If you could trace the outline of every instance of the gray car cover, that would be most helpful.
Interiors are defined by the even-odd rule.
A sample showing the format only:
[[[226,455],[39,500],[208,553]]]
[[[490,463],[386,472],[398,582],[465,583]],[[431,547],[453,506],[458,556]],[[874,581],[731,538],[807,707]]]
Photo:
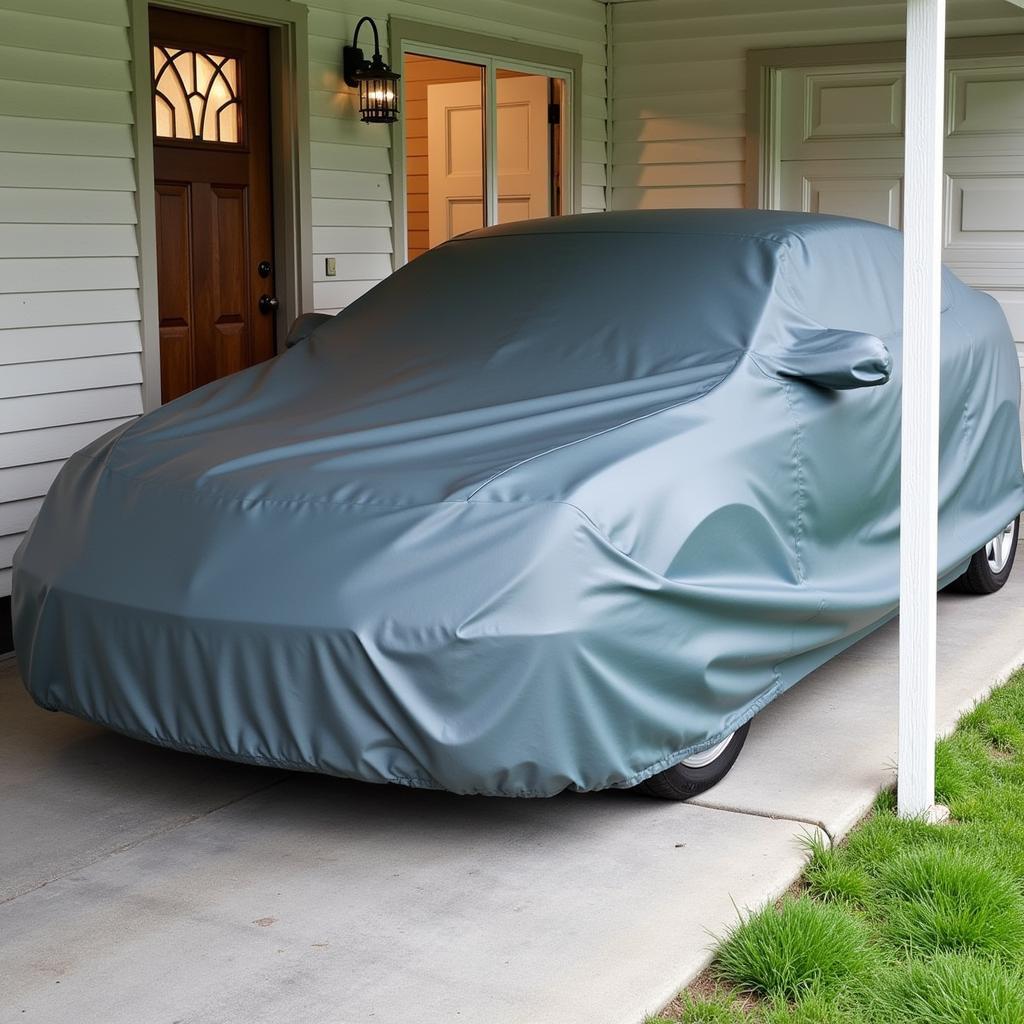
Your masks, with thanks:
[[[631,785],[720,740],[814,668],[894,614],[898,599],[901,336],[901,235],[884,227],[847,219],[746,211],[644,211],[524,222],[464,235],[416,259],[278,358],[206,386],[106,435],[68,460],[14,562],[16,649],[27,688],[38,703],[165,746],[245,761],[467,793],[531,796]],[[942,323],[940,583],[1024,508],[1016,353],[999,305],[945,273]]]

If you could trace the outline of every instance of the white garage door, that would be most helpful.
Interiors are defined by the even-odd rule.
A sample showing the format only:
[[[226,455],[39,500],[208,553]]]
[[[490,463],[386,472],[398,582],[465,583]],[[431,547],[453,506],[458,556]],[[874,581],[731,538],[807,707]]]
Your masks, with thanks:
[[[1024,57],[951,59],[946,67],[945,210],[944,261],[969,283],[988,291],[1003,304],[1022,357],[1024,353]],[[898,227],[901,221],[904,90],[903,66],[899,63],[790,69],[780,73],[777,93],[779,205],[783,208],[863,217]]]

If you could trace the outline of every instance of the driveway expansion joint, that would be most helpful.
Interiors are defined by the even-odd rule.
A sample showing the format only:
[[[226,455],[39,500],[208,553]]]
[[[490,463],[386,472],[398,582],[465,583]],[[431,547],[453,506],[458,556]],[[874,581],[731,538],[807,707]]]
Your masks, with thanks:
[[[830,829],[821,821],[816,819],[777,814],[766,811],[760,811],[699,799],[689,801],[690,804],[713,810],[778,821],[786,821],[820,830],[827,837],[830,846],[835,846],[837,839]]]

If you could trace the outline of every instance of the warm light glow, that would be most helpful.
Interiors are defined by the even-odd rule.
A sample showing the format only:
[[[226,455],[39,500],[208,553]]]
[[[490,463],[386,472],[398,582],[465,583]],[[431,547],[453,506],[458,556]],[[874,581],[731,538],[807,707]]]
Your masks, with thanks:
[[[376,75],[371,72],[364,72],[359,80],[359,108],[362,121],[370,123],[393,123],[397,118],[397,91],[395,87],[396,76],[387,69],[382,67],[381,73]]]
[[[239,71],[237,58],[197,51],[153,46],[155,132],[158,137],[207,142],[238,143],[241,138],[241,110],[238,97]]]

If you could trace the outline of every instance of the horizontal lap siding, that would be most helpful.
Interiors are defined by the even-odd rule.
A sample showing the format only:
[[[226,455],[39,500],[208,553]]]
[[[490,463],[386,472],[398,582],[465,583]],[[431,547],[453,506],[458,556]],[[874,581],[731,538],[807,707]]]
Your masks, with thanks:
[[[11,556],[64,459],[96,437],[142,411],[135,189],[131,132],[132,115],[127,0],[0,0],[0,597],[9,593]]]
[[[748,50],[901,39],[905,33],[906,3],[859,0],[718,0],[639,0],[613,6],[611,36],[613,149],[611,179],[611,204],[615,209],[743,206],[746,88],[745,61]],[[1024,31],[1024,15],[1002,0],[948,0],[949,33],[958,37]]]
[[[583,210],[604,210],[607,127],[605,22],[604,5],[593,0],[564,0],[548,3],[538,0],[314,0],[309,3],[309,29],[312,192],[313,196],[314,298],[316,309],[331,313],[351,303],[390,272],[393,265],[392,194],[405,170],[392,167],[389,129],[359,123],[351,92],[340,82],[338,63],[342,45],[350,42],[357,18],[369,14],[385,34],[389,15],[581,53],[584,61],[581,102],[583,118]],[[337,262],[337,276],[328,278],[325,272],[325,259],[334,256]],[[373,42],[365,28],[359,42],[365,47]]]

